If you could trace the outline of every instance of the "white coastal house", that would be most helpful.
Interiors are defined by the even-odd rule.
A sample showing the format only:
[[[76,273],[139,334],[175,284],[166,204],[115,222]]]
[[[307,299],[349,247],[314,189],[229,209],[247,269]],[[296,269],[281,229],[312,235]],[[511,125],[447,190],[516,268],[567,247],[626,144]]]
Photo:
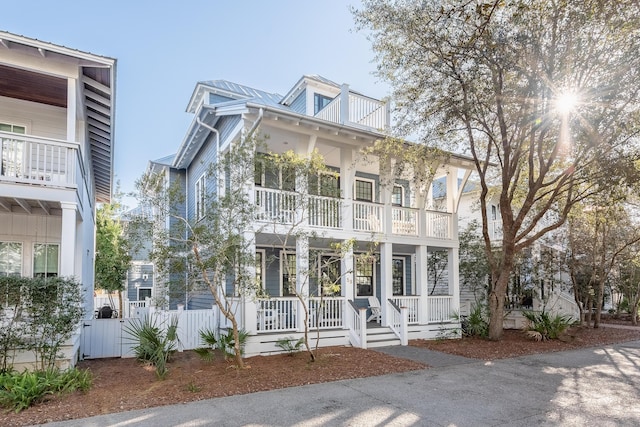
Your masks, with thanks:
[[[504,328],[517,329],[523,328],[528,323],[522,315],[522,310],[544,311],[554,314],[570,316],[579,321],[579,309],[572,292],[563,254],[568,250],[563,245],[562,233],[566,230],[562,227],[549,233],[524,250],[515,267],[507,292],[505,303],[506,315],[504,321]],[[480,184],[470,179],[462,194],[459,204],[459,221],[460,231],[465,230],[473,221],[481,228],[482,220],[479,198],[480,194]],[[488,231],[493,247],[500,248],[502,244],[502,221],[500,216],[498,195],[488,197],[487,210]],[[461,285],[461,315],[468,315],[473,306],[486,300],[488,277],[485,283],[474,283],[469,286]],[[475,231],[481,236],[481,229]]]
[[[116,60],[35,39],[0,31],[0,142],[2,153],[0,176],[0,274],[28,277],[45,276],[73,277],[83,286],[86,317],[93,317],[95,222],[96,202],[109,202],[112,190],[113,146]],[[78,357],[79,339],[78,333],[65,348],[66,362],[73,364]]]
[[[260,298],[245,297],[238,300],[241,325],[249,334],[246,352],[250,355],[278,351],[274,341],[283,337],[300,337],[304,328],[301,302],[288,291],[295,285],[309,307],[311,327],[321,329],[321,345],[352,345],[364,347],[386,344],[406,344],[408,338],[435,338],[447,330],[457,330],[460,326],[454,315],[459,309],[457,209],[462,187],[473,167],[472,161],[462,156],[449,155],[426,162],[435,172],[434,179],[444,178],[444,201],[435,209],[432,182],[415,182],[410,169],[391,177],[375,156],[364,158],[363,150],[386,136],[390,121],[389,105],[317,75],[305,75],[283,96],[223,80],[198,82],[186,110],[195,116],[173,160],[151,162],[150,170],[166,174],[167,182],[181,182],[185,195],[183,215],[195,223],[202,212],[203,193],[222,185],[207,176],[207,168],[236,141],[251,132],[266,137],[266,152],[280,154],[290,150],[303,154],[317,151],[333,174],[323,178],[323,190],[310,179],[285,182],[282,173],[269,173],[261,164],[268,153],[255,153],[255,179],[248,190],[256,206],[254,226],[250,233],[255,249],[257,278],[262,287]],[[212,298],[208,291],[194,291],[171,296],[170,306],[183,305],[187,310],[211,309]],[[427,267],[429,253],[439,251],[446,260],[446,272],[437,283],[432,283]],[[285,250],[275,243],[297,217],[303,219],[298,226],[312,232],[296,237]],[[330,276],[340,283],[339,291],[325,296],[320,307],[320,289],[316,277]],[[355,239],[356,248],[339,257],[332,248],[332,243]],[[360,260],[358,251],[373,240],[377,243],[374,257]],[[296,212],[296,199],[303,196],[309,200],[303,212]],[[227,326],[222,318],[216,324],[221,328]],[[309,278],[309,270],[318,272]]]

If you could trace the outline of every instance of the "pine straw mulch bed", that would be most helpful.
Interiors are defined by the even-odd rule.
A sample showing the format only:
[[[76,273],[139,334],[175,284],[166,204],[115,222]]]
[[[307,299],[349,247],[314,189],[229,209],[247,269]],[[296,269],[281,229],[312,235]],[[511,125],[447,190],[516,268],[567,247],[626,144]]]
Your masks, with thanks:
[[[328,347],[320,350],[316,362],[310,363],[305,352],[292,356],[285,355],[259,356],[245,359],[250,368],[239,371],[220,357],[211,362],[203,361],[193,352],[176,353],[169,367],[169,374],[163,382],[156,379],[153,369],[132,359],[101,359],[81,362],[78,368],[91,370],[94,378],[93,387],[86,393],[75,393],[60,397],[52,397],[20,413],[0,412],[0,426],[22,426],[185,402],[309,384],[424,369],[422,364],[373,351],[347,347]],[[499,359],[546,352],[598,346],[640,339],[640,327],[621,329],[603,327],[599,329],[573,328],[559,340],[539,342],[528,340],[521,331],[505,331],[502,342],[475,338],[466,338],[459,340],[411,340],[410,345],[483,360]]]

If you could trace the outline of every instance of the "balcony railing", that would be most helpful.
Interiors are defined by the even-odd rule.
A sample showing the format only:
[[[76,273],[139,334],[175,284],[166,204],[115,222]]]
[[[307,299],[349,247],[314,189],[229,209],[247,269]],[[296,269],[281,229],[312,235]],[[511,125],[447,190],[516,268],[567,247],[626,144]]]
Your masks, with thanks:
[[[71,186],[76,184],[76,175],[79,150],[76,145],[50,139],[10,133],[0,132],[0,139],[2,160],[0,166],[0,179],[7,181],[52,185]]]
[[[306,223],[309,227],[327,229],[338,229],[347,228],[342,216],[343,199],[337,198],[312,195],[307,196],[304,203],[299,194],[280,190],[259,187],[255,189],[255,199],[257,207],[256,221],[292,226],[302,219],[302,215],[297,216],[297,212],[306,204]],[[427,237],[442,239],[451,239],[453,235],[452,230],[452,217],[450,213],[435,211],[426,211],[426,224],[421,218],[419,209],[403,207],[392,207],[390,211],[391,219],[391,233],[395,235],[420,236],[423,229]],[[351,227],[354,231],[372,233],[385,233],[385,206],[377,203],[357,201],[352,201],[352,222]]]
[[[318,118],[336,123],[353,125],[371,128],[377,130],[385,129],[388,124],[388,117],[386,105],[384,102],[355,93],[349,91],[348,96],[348,101],[346,110],[342,104],[345,97],[341,94],[334,99],[324,108],[315,115]]]

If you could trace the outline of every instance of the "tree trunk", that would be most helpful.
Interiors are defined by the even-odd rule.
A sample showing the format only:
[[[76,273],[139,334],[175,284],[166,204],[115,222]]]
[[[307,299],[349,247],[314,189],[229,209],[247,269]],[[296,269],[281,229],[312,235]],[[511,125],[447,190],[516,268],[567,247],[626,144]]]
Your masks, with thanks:
[[[503,333],[504,307],[505,298],[510,276],[510,269],[505,268],[499,272],[497,281],[495,281],[489,296],[490,321],[489,322],[489,339],[494,340],[501,340]]]
[[[603,304],[604,294],[604,281],[598,284],[594,303],[595,307],[594,329],[598,329],[601,321],[601,313]]]
[[[632,325],[637,326],[638,324],[638,305],[640,302],[640,293],[635,295],[637,296],[632,300],[630,298],[630,301],[632,301],[631,310],[631,317]]]

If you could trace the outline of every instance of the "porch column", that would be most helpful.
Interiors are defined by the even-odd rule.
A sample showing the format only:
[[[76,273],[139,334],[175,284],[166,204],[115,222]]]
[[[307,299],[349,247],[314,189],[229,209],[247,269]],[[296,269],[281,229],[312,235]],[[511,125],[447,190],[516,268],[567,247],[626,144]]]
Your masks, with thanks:
[[[68,142],[77,142],[76,135],[77,106],[77,80],[73,78],[67,78],[67,115],[66,119],[67,135],[66,137]]]
[[[346,329],[354,326],[350,324],[352,321],[352,316],[347,316],[349,300],[354,300],[354,259],[353,246],[349,245],[341,260],[341,294],[345,299],[342,308],[344,314],[343,318],[347,321],[343,324]]]
[[[384,212],[383,217],[384,219],[382,224],[383,228],[382,230],[385,235],[389,236],[393,234],[393,223],[391,199],[393,184],[393,176],[391,172],[390,159],[386,165],[380,164],[380,184],[381,188],[380,195],[380,202],[383,206]]]
[[[393,243],[380,243],[380,264],[381,288],[380,301],[382,308],[382,325],[388,326],[389,322],[387,307],[387,299],[392,297],[393,293],[393,269],[392,265],[393,253]]]
[[[73,202],[61,202],[62,214],[62,221],[60,247],[59,253],[60,255],[60,277],[74,277],[77,279],[75,272],[76,249],[76,215],[77,205]]]
[[[341,148],[340,151],[341,156],[340,173],[340,187],[342,198],[342,223],[341,225],[343,230],[348,231],[353,231],[353,190],[355,178],[355,168],[352,166],[353,162],[353,149],[349,148]]]
[[[307,308],[309,307],[309,244],[307,236],[299,236],[296,240],[296,288],[298,293],[302,298]],[[304,322],[305,318],[304,313],[304,307],[300,307],[300,302],[298,302],[297,315],[297,330],[302,332],[304,329]]]
[[[448,250],[448,260],[449,292],[452,296],[451,307],[452,312],[460,312],[460,297],[459,274],[459,248],[453,248]]]
[[[349,245],[348,249],[343,255],[341,261],[341,295],[345,297],[348,300],[354,300],[354,256],[353,249],[352,245]]]
[[[416,294],[420,296],[419,301],[418,320],[419,324],[424,324],[428,323],[428,280],[427,270],[428,266],[427,247],[426,245],[420,245],[415,247],[416,270],[415,274],[416,280]]]

